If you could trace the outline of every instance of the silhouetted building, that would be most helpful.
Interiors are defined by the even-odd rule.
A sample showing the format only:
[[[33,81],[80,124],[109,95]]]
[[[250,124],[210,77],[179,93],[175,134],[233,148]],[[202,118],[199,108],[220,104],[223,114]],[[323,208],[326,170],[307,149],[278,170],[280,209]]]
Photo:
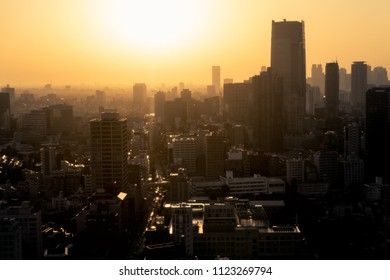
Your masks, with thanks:
[[[145,83],[137,83],[133,85],[133,107],[135,111],[142,113],[144,113],[144,111],[146,104],[147,92],[147,88]]]
[[[206,135],[205,156],[206,160],[205,169],[206,178],[215,179],[224,174],[225,150],[225,136],[215,132],[212,132]]]
[[[47,112],[46,113],[48,118],[48,132],[51,134],[63,133],[67,133],[71,132],[74,128],[73,107],[72,105],[60,104],[55,104],[43,109]]]
[[[0,131],[9,131],[11,126],[10,126],[11,106],[10,97],[10,93],[8,92],[0,92]]]
[[[389,182],[390,172],[390,125],[390,87],[376,87],[368,90],[366,94],[366,148],[368,155],[368,163],[366,167],[368,177],[366,180],[372,180],[376,177],[383,177],[384,182]]]
[[[325,92],[326,112],[327,119],[328,118],[332,118],[337,116],[338,115],[339,107],[339,67],[337,62],[332,62],[334,63],[327,63],[326,66]]]
[[[244,124],[248,124],[250,120],[250,110],[252,89],[252,85],[248,83],[232,83],[228,84],[225,84],[223,94],[224,110],[223,108],[225,119],[234,123]]]
[[[217,95],[220,95],[221,91],[221,81],[220,66],[212,66],[212,84],[215,88],[215,91]]]
[[[100,119],[94,119],[90,121],[91,147],[91,171],[94,188],[103,188],[108,184],[116,183],[120,191],[127,191],[128,183],[128,168],[127,163],[129,138],[127,128],[127,118],[119,118],[119,113],[115,112],[103,112]]]
[[[155,118],[157,123],[164,124],[165,120],[165,93],[160,91],[154,95],[154,104]]]
[[[347,159],[351,157],[359,158],[360,154],[360,145],[361,141],[360,139],[361,135],[361,131],[359,126],[358,123],[354,122],[344,127],[344,158]]]
[[[351,67],[351,102],[353,107],[362,113],[364,113],[365,104],[366,102],[365,97],[365,93],[367,89],[367,65],[365,62],[359,61],[358,62],[354,62]]]
[[[0,240],[3,242],[0,242],[0,260],[15,260],[22,259],[22,232],[20,224],[13,218],[0,218]]]
[[[285,20],[280,22],[272,21],[271,65],[272,73],[280,75],[283,79],[283,101],[284,129],[287,134],[301,134],[303,131],[303,121],[305,114],[306,80],[306,66],[305,43],[304,22],[290,21]]]
[[[21,205],[13,206],[9,206],[4,208],[0,208],[0,221],[5,219],[3,218],[14,219],[20,225],[22,233],[22,245],[23,259],[40,259],[42,256],[42,236],[41,232],[42,218],[40,211],[35,211],[33,207],[29,201],[23,201]],[[10,240],[0,239],[2,242],[7,241],[6,243],[10,242]],[[16,231],[15,233],[14,237],[18,237],[18,233]],[[18,245],[20,241],[16,241]],[[14,229],[9,229],[12,231]],[[15,254],[18,255],[19,253]]]
[[[252,77],[253,90],[252,111],[252,125],[254,129],[254,148],[262,150],[266,152],[275,152],[282,151],[283,147],[283,85],[282,77],[274,72],[272,68],[268,68],[267,72],[263,72],[256,76]]]
[[[320,64],[313,64],[311,70],[311,86],[315,86],[319,88],[320,90],[320,92],[324,93],[325,91],[325,76],[323,72],[322,65]]]

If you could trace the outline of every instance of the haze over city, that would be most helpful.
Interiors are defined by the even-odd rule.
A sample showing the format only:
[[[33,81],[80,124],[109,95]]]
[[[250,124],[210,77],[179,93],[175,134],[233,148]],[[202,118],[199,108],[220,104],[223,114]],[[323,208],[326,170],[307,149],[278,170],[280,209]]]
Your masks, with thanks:
[[[181,1],[175,0],[161,1],[91,0],[83,1],[71,0],[67,1],[29,0],[8,1],[2,0],[0,6],[2,13],[1,33],[2,39],[0,58],[0,84],[10,84],[14,86],[41,85],[48,83],[55,85],[131,85],[136,82],[144,82],[151,86],[163,84],[176,85],[180,82],[210,85],[209,65],[221,65],[221,77],[241,81],[260,71],[261,66],[269,66],[271,24],[272,20],[292,19],[305,21],[307,66],[337,60],[340,66],[349,70],[352,62],[358,60],[366,61],[369,65],[380,65],[389,69],[390,61],[388,54],[390,40],[386,34],[390,19],[387,14],[390,4],[387,0],[368,1],[358,0],[353,2],[332,0],[328,1],[248,0],[241,1],[207,0]]]

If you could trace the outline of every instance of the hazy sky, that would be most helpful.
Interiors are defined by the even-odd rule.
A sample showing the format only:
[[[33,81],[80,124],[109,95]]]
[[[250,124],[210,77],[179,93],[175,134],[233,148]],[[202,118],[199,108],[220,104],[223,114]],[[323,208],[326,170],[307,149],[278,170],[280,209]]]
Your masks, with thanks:
[[[305,20],[306,36],[307,77],[313,63],[326,63],[337,59],[341,67],[347,68],[349,73],[352,61],[363,60],[372,66],[383,66],[390,70],[390,18],[388,14],[390,7],[390,0],[356,0],[352,1],[336,0],[177,0],[26,0],[0,0],[0,87],[8,83],[13,86],[32,85],[42,85],[50,82],[54,85],[77,84],[107,85],[114,84],[131,85],[136,82],[145,82],[149,85],[163,83],[172,85],[181,82],[199,84],[211,84],[211,65],[221,65],[221,78],[232,78],[238,82],[258,73],[262,65],[270,65],[271,20]]]

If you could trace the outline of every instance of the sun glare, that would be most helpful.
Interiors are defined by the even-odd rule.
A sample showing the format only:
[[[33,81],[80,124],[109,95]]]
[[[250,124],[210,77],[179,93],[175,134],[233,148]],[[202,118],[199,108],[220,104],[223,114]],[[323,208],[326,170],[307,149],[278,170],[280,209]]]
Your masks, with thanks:
[[[201,10],[197,1],[169,0],[162,1],[150,0],[135,1],[133,0],[117,0],[108,2],[103,8],[101,22],[105,31],[115,43],[124,44],[128,46],[134,47],[155,52],[159,50],[174,49],[188,43],[200,29],[201,20],[199,20]]]

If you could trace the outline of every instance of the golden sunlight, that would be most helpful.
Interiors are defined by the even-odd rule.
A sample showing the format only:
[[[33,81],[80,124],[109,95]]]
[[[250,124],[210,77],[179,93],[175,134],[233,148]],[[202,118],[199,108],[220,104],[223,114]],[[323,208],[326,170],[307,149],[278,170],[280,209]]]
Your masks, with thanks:
[[[141,1],[127,0],[117,0],[115,1],[110,1],[100,7],[102,17],[98,20],[101,21],[103,32],[110,36],[110,39],[117,44],[125,44],[125,47],[136,47],[143,50],[157,52],[169,49],[176,49],[190,42],[201,29],[201,15],[200,2],[196,1],[169,0],[161,1],[145,0]]]

